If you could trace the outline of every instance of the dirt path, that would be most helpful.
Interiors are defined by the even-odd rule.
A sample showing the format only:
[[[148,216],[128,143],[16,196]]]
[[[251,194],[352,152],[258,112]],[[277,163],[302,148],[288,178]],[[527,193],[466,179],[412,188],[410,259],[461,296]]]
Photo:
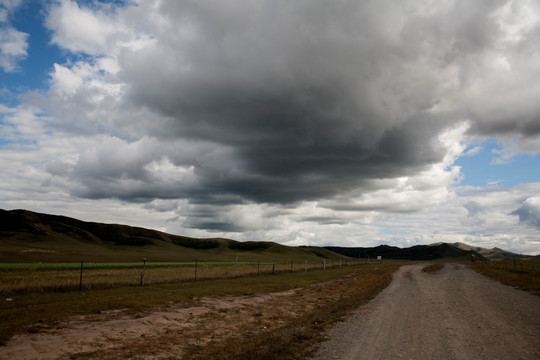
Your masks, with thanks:
[[[423,273],[421,265],[403,266],[394,276],[393,282],[370,303],[356,312],[346,321],[338,324],[328,332],[328,341],[323,343],[314,360],[343,359],[492,359],[540,359],[540,298],[498,283],[480,275],[464,265],[450,264],[437,273]]]
[[[243,296],[200,299],[197,306],[176,305],[163,307],[147,313],[132,314],[126,310],[107,311],[101,314],[81,316],[60,324],[57,328],[44,328],[34,334],[23,334],[15,336],[4,346],[0,346],[0,359],[35,360],[49,360],[82,358],[87,359],[128,359],[132,358],[151,359],[181,359],[185,353],[185,347],[191,345],[204,345],[213,339],[234,337],[233,333],[239,330],[237,325],[240,318],[246,323],[257,321],[260,328],[274,327],[279,323],[272,320],[276,309],[284,309],[289,298],[295,295],[296,291],[291,290],[255,296]],[[295,309],[290,309],[288,316],[294,316]],[[263,312],[267,318],[262,317]]]
[[[36,324],[31,331],[14,336],[4,346],[0,346],[0,360],[16,360],[128,359],[163,360],[189,358],[194,354],[204,356],[204,352],[221,348],[235,341],[239,341],[284,327],[294,319],[339,301],[345,296],[351,296],[368,285],[376,289],[384,275],[377,275],[377,267],[368,267],[329,281],[319,282],[307,286],[285,291],[243,296],[228,296],[217,298],[201,298],[157,307],[145,312],[135,312],[125,309],[75,317],[56,324]]]

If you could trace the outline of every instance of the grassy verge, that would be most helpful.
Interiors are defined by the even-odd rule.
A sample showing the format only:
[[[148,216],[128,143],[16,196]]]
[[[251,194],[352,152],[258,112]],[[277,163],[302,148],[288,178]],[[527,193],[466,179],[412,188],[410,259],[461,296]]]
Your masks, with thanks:
[[[305,272],[280,273],[276,275],[269,275],[198,281],[152,284],[145,286],[127,286],[79,292],[34,292],[15,295],[8,299],[2,299],[3,305],[0,310],[0,344],[4,342],[16,333],[37,332],[55,327],[60,322],[76,315],[96,314],[115,309],[129,309],[134,312],[148,311],[157,306],[178,303],[192,304],[199,297],[219,297],[227,295],[247,295],[281,291],[293,288],[305,287],[312,284],[337,278],[360,271],[352,266],[322,270],[316,270]],[[374,277],[365,275],[365,287],[354,289],[360,296],[355,303],[359,303],[376,293],[370,288],[380,289],[385,287],[396,267],[382,267],[387,280],[382,281],[379,274]],[[346,308],[350,305],[339,302],[331,312],[339,312],[341,308]],[[383,270],[372,270],[376,273]],[[307,320],[309,326],[313,323]]]
[[[444,266],[444,265],[440,263],[436,263],[427,266],[422,269],[422,272],[431,273],[437,272],[437,271],[441,270]]]
[[[515,262],[511,260],[499,260],[501,261],[477,262],[471,265],[477,272],[501,282],[501,283],[527,291],[540,296],[540,260],[516,260]]]
[[[352,310],[366,303],[374,297],[391,282],[393,272],[400,266],[394,265],[376,265],[355,272],[350,278],[331,289],[326,289],[331,293],[339,293],[339,297],[323,301],[315,308],[296,318],[290,319],[284,326],[267,331],[260,331],[236,338],[228,341],[226,345],[219,344],[201,347],[192,347],[191,355],[186,358],[192,360],[216,360],[220,359],[251,360],[269,360],[274,359],[295,360],[304,359],[314,354],[316,344],[322,341],[325,330],[344,318]],[[319,299],[324,299],[324,294],[320,294]]]

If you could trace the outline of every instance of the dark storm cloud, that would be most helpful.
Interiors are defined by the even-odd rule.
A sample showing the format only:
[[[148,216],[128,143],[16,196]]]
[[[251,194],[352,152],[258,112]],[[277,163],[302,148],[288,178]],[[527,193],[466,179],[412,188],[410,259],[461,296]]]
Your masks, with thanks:
[[[325,197],[361,186],[365,179],[388,178],[409,175],[442,159],[445,151],[433,140],[449,123],[427,113],[439,99],[440,89],[438,73],[426,74],[423,64],[417,63],[418,57],[425,57],[418,43],[406,43],[402,36],[411,36],[405,29],[416,20],[407,18],[399,4],[362,2],[325,3],[271,2],[226,4],[202,2],[166,2],[161,14],[172,26],[156,30],[154,45],[131,57],[122,59],[123,69],[122,76],[130,86],[132,99],[172,119],[161,136],[200,139],[233,148],[239,160],[238,176],[224,177],[211,167],[195,166],[202,187],[209,193],[231,193],[258,202],[287,202]]]
[[[524,201],[520,207],[511,213],[511,215],[517,215],[519,218],[519,222],[535,227],[540,229],[540,197],[531,197]]]
[[[144,198],[182,198],[196,204],[258,202],[286,204],[304,200],[327,199],[346,192],[377,191],[374,180],[412,176],[443,160],[448,151],[438,139],[442,132],[465,120],[469,121],[473,133],[482,135],[528,133],[539,130],[534,121],[540,113],[540,104],[529,99],[540,94],[539,87],[507,97],[508,89],[525,89],[530,80],[520,72],[515,75],[503,74],[490,63],[504,60],[537,73],[537,65],[516,61],[539,46],[524,41],[539,32],[531,31],[509,51],[501,51],[503,28],[495,15],[507,1],[445,1],[423,4],[413,1],[357,1],[327,2],[274,0],[270,1],[165,1],[139,24],[149,35],[145,45],[117,50],[119,80],[125,85],[126,97],[120,104],[135,105],[159,117],[159,122],[149,118],[146,126],[139,116],[135,126],[164,145],[158,152],[141,152],[137,159],[125,154],[129,161],[109,162],[111,152],[98,158],[92,154],[80,158],[73,174],[81,183],[78,195],[96,198],[112,196],[137,201]],[[155,160],[166,159],[175,167],[192,170],[189,177],[173,179],[157,176],[149,166]],[[188,141],[205,143],[204,149],[169,145]],[[508,59],[497,59],[504,53]]]

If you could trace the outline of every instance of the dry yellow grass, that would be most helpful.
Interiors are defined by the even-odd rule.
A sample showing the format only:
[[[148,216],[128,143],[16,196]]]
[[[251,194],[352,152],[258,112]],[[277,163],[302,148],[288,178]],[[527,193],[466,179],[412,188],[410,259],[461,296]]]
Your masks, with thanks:
[[[444,265],[439,263],[435,263],[437,264],[432,264],[427,266],[422,269],[422,273],[423,272],[431,273],[436,272],[440,270],[444,267]]]
[[[83,290],[109,288],[120,286],[140,286],[143,266],[124,268],[83,268],[82,285],[80,281],[80,269],[75,268],[61,269],[26,269],[4,270],[0,271],[0,294],[8,296],[13,294],[37,292],[71,291],[78,290],[80,284]],[[173,266],[154,266],[145,268],[142,280],[143,285],[189,281],[240,277],[249,276],[258,276],[272,273],[309,271],[322,268],[323,264],[316,262],[286,262],[276,263],[262,262],[260,263],[226,263],[222,264],[212,263],[202,263]],[[341,266],[339,262],[332,264],[327,264],[328,268]]]
[[[99,326],[99,319],[106,320],[112,315],[108,310],[123,309],[122,314],[130,314],[135,319],[155,311],[167,311],[171,309],[198,308],[209,305],[207,315],[185,320],[196,326],[189,326],[180,331],[167,331],[124,340],[115,340],[114,346],[71,354],[71,358],[105,359],[128,358],[152,358],[158,354],[178,354],[178,350],[185,359],[303,359],[312,352],[312,345],[320,341],[323,330],[346,315],[348,311],[370,300],[390,282],[397,265],[365,264],[358,266],[347,266],[307,271],[290,271],[290,266],[274,275],[249,276],[223,279],[121,287],[88,291],[30,293],[17,295],[5,308],[0,308],[0,317],[5,320],[0,326],[0,341],[5,341],[12,333],[60,331],[71,323],[63,321],[75,316],[87,315],[94,326]],[[251,300],[237,307],[216,308],[217,300],[209,302],[209,298],[221,298],[225,301],[245,299],[247,294]]]
[[[476,271],[501,282],[504,284],[525,290],[537,295],[540,295],[540,260],[498,260],[500,261],[481,262],[477,262],[471,265]]]

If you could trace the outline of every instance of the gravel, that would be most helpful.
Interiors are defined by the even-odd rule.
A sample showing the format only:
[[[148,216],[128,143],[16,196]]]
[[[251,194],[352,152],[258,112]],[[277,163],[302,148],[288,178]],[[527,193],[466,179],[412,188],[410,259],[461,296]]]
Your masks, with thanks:
[[[448,264],[437,273],[426,273],[421,271],[424,265],[409,265],[401,267],[395,274],[392,283],[371,302],[354,313],[345,321],[337,324],[327,334],[327,341],[322,342],[314,360],[341,359],[506,359],[540,359],[540,297],[498,283],[479,274],[463,264]]]

